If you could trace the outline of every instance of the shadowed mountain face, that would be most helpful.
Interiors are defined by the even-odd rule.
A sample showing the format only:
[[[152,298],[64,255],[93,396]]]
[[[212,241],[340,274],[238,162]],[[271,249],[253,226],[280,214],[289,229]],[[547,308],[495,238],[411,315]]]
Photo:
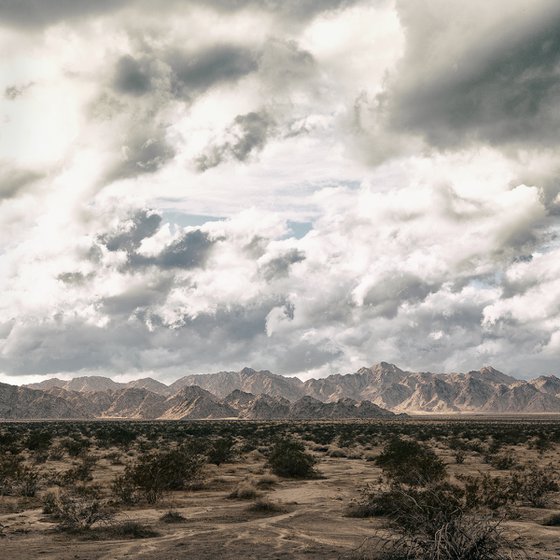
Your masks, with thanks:
[[[395,412],[438,413],[476,412],[487,413],[560,413],[560,379],[554,376],[542,376],[531,381],[518,380],[489,366],[466,373],[439,374],[405,371],[392,364],[382,362],[369,368],[364,367],[352,374],[338,374],[320,379],[301,380],[246,368],[240,371],[186,376],[168,386],[150,378],[120,384],[103,377],[81,377],[68,381],[51,379],[25,387],[0,386],[0,416],[4,418],[106,418],[110,417],[131,418],[193,419],[216,418],[275,419],[379,418]]]

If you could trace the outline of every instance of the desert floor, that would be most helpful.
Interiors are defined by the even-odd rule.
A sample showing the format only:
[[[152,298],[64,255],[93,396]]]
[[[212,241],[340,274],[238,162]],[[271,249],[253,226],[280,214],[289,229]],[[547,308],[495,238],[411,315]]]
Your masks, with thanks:
[[[216,466],[208,465],[205,485],[196,491],[168,493],[156,507],[139,506],[120,510],[117,519],[138,521],[156,531],[159,535],[151,538],[116,540],[104,535],[103,528],[76,535],[57,531],[56,525],[42,510],[37,500],[12,497],[0,497],[0,521],[4,536],[0,541],[0,556],[3,560],[50,559],[54,560],[181,559],[295,559],[322,560],[352,557],[354,550],[384,529],[385,521],[381,518],[356,519],[345,516],[346,507],[365,483],[378,481],[381,471],[368,458],[380,450],[375,448],[366,449],[354,447],[348,457],[329,457],[323,450],[314,452],[319,459],[318,468],[321,478],[309,480],[278,479],[270,488],[259,490],[263,497],[281,506],[282,511],[262,513],[250,511],[251,500],[231,499],[227,496],[243,480],[257,481],[268,474],[263,456],[257,450],[245,456],[241,462]],[[539,524],[542,519],[560,509],[560,496],[554,494],[548,509],[520,508],[518,518],[505,521],[505,526],[510,537],[522,543],[529,559],[560,559],[560,527],[546,527]],[[446,460],[450,474],[488,472],[491,468],[475,456],[469,456],[463,464],[455,464],[449,449],[436,443],[437,452]],[[120,468],[101,456],[95,470],[95,482],[106,485]],[[161,522],[160,517],[171,509],[179,512],[187,519],[173,524]],[[552,464],[559,458],[558,449],[547,451],[541,461]],[[48,462],[52,470],[63,469],[64,465]],[[531,453],[526,447],[516,450],[521,455]]]

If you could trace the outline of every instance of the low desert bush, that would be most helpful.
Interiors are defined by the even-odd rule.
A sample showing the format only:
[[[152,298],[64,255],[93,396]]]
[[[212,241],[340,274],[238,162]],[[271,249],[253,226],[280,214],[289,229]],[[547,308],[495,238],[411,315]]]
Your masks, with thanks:
[[[394,482],[417,486],[440,481],[446,476],[446,466],[431,448],[412,440],[402,439],[397,437],[390,440],[376,460],[377,465],[381,467],[385,475]]]
[[[273,446],[268,456],[268,463],[274,474],[284,477],[295,478],[308,478],[316,476],[316,472],[314,468],[316,461],[314,457],[305,451],[304,445],[299,441],[292,439],[285,438],[277,441]]]
[[[278,479],[275,475],[269,474],[263,474],[258,478],[256,482],[256,486],[259,488],[269,488],[273,486],[278,483]]]
[[[122,501],[133,500],[136,492],[140,493],[148,503],[153,504],[157,502],[166,491],[184,489],[188,486],[200,481],[206,459],[201,455],[193,453],[187,446],[148,454],[141,456],[134,464],[127,466],[123,475],[117,476],[113,483],[113,488]]]
[[[73,494],[66,492],[61,493],[56,499],[54,505],[53,515],[59,522],[59,529],[67,531],[82,531],[90,529],[95,523],[108,522],[113,518],[114,513],[100,497],[97,491],[92,488],[80,488]]]
[[[395,560],[513,560],[515,551],[505,538],[500,521],[478,511],[470,510],[466,504],[464,491],[459,487],[446,482],[440,482],[420,488],[405,486],[394,486],[391,490],[371,497],[370,502],[376,506],[376,511],[388,516],[395,538],[380,539],[357,551],[352,558]]]
[[[460,449],[459,450],[455,452],[454,456],[456,464],[463,464],[466,458],[466,454],[464,450]]]
[[[510,470],[514,468],[518,465],[517,460],[511,451],[506,453],[501,453],[493,455],[487,455],[483,458],[485,462],[490,465],[494,468],[498,470]]]
[[[19,495],[25,497],[33,497],[35,496],[39,486],[39,475],[37,471],[27,467],[23,467],[18,471],[15,481],[17,489]]]
[[[111,538],[130,539],[136,539],[151,538],[159,536],[159,533],[152,529],[138,522],[130,521],[126,521],[124,522],[112,525],[107,528],[107,532]]]
[[[42,512],[47,515],[54,515],[57,510],[57,495],[52,492],[48,492],[43,496],[42,500]]]
[[[256,487],[254,482],[251,480],[246,480],[240,482],[232,492],[227,496],[231,499],[254,499],[260,495]]]
[[[557,475],[552,469],[540,468],[534,465],[512,475],[512,488],[517,497],[520,501],[529,503],[531,506],[541,508],[546,506],[550,493],[558,491],[559,487]]]
[[[223,463],[229,463],[234,461],[236,456],[234,445],[234,441],[230,438],[218,438],[212,442],[206,453],[209,462],[218,466]]]
[[[551,526],[555,527],[560,526],[560,513],[554,513],[545,518],[542,522],[542,525],[547,526]]]
[[[7,495],[11,495],[14,491],[17,484],[17,481],[22,471],[22,457],[8,453],[4,455],[0,455],[0,496]]]
[[[265,514],[268,513],[280,513],[286,511],[282,506],[267,499],[263,498],[259,498],[253,503],[248,507],[248,511]]]
[[[159,519],[160,521],[168,524],[179,523],[185,522],[187,519],[178,511],[171,510],[163,514]]]

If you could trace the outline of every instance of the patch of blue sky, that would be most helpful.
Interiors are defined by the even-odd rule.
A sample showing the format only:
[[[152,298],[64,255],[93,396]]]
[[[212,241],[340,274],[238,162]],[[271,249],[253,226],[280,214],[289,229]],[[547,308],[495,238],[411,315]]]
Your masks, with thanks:
[[[180,227],[198,227],[204,225],[205,223],[224,220],[225,218],[221,216],[215,216],[185,213],[176,211],[163,211],[162,214],[163,221]]]

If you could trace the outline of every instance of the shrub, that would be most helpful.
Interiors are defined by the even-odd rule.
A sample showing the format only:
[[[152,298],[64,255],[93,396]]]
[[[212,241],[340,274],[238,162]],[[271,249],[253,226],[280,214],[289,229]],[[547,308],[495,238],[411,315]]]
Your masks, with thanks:
[[[494,455],[486,455],[484,459],[486,463],[498,470],[510,470],[518,464],[516,459],[512,452],[508,453],[502,453]]]
[[[268,457],[268,464],[274,473],[280,476],[294,478],[305,478],[317,476],[314,467],[316,462],[315,458],[306,452],[303,444],[295,440],[286,438],[277,441],[272,448]]]
[[[38,489],[39,483],[39,476],[37,472],[29,468],[25,467],[18,472],[16,479],[16,483],[18,490],[20,496],[27,497],[34,497]]]
[[[455,454],[455,460],[456,464],[463,464],[465,460],[466,456],[466,452],[460,449]]]
[[[42,506],[43,504],[42,511],[43,513],[49,515],[54,515],[57,510],[57,496],[52,492],[47,492],[42,499]]]
[[[19,456],[10,454],[3,455],[5,456],[0,455],[0,495],[10,495],[13,491],[18,479],[22,471],[22,465],[21,467],[22,460]]]
[[[274,475],[269,474],[265,474],[261,476],[257,480],[256,484],[258,488],[269,488],[274,485],[278,483],[278,478]]]
[[[137,501],[136,494],[136,485],[133,480],[132,477],[125,474],[115,476],[111,486],[112,492],[118,502],[129,505],[134,503]]]
[[[446,474],[446,469],[442,460],[429,448],[415,441],[398,438],[393,438],[386,445],[381,454],[377,457],[376,462],[383,470],[386,475],[395,482],[417,486],[442,480]]]
[[[386,516],[402,528],[411,529],[408,522],[418,523],[420,518],[423,524],[439,525],[455,515],[455,512],[463,508],[464,491],[459,487],[446,482],[439,482],[422,489],[408,488],[395,484],[386,490],[378,490],[370,484],[362,489],[360,498],[348,507],[347,516],[354,517]],[[427,525],[423,530],[428,531]]]
[[[248,507],[248,511],[259,513],[280,513],[286,510],[281,506],[266,499],[260,498]]]
[[[560,513],[554,513],[549,516],[542,521],[542,525],[547,526],[553,526],[555,527],[560,526]]]
[[[223,463],[233,462],[235,457],[234,444],[233,440],[230,438],[219,438],[213,441],[207,453],[208,460],[209,462],[218,466]]]
[[[132,538],[134,539],[151,538],[159,536],[159,533],[148,527],[137,522],[131,521],[128,521],[111,526],[108,530],[108,533],[115,538]]]
[[[152,504],[157,502],[165,491],[184,489],[187,484],[191,484],[200,479],[205,461],[204,457],[193,453],[186,447],[173,449],[144,455],[134,464],[127,467],[122,480],[116,479],[114,484],[120,485],[124,489],[125,483],[137,488],[143,495],[147,502]]]
[[[500,522],[483,515],[479,512],[471,512],[466,505],[462,489],[448,483],[437,483],[421,489],[401,486],[395,486],[381,497],[377,496],[377,502],[388,516],[396,535],[395,539],[380,541],[373,557],[386,560],[498,560],[513,559],[513,550],[504,537]],[[355,558],[366,558],[365,550],[360,552]]]
[[[247,480],[239,483],[234,490],[227,496],[231,499],[252,499],[256,498],[259,494],[256,487],[252,481]]]
[[[53,512],[55,518],[59,520],[59,528],[63,530],[73,531],[88,530],[96,523],[109,521],[115,515],[99,497],[95,490],[88,488],[82,488],[75,494],[61,493],[55,503],[55,508]]]
[[[555,473],[549,469],[545,469],[532,466],[528,471],[526,470],[520,473],[515,473],[512,478],[512,486],[519,499],[527,502],[534,507],[542,508],[546,506],[548,495],[552,492],[559,491],[559,485]]]
[[[176,511],[170,510],[164,514],[160,517],[160,521],[171,524],[174,523],[181,523],[187,520],[181,513]]]
[[[25,444],[27,448],[31,451],[46,451],[50,447],[53,435],[49,432],[43,431],[31,431],[26,440]]]
[[[380,558],[384,560],[439,560],[443,559],[462,560],[512,560],[517,557],[515,547],[507,541],[500,523],[489,518],[475,515],[466,515],[462,512],[438,528],[437,534],[431,534],[408,532],[400,534],[396,541],[389,542]]]
[[[83,454],[79,462],[72,468],[67,471],[64,475],[65,481],[71,483],[75,481],[87,482],[93,480],[92,471],[96,463],[96,458],[86,454]]]
[[[487,508],[491,510],[498,510],[515,501],[516,493],[511,484],[511,478],[507,477],[493,477],[487,474],[480,476],[464,476],[459,478],[464,482],[465,487],[466,505],[469,508]]]

